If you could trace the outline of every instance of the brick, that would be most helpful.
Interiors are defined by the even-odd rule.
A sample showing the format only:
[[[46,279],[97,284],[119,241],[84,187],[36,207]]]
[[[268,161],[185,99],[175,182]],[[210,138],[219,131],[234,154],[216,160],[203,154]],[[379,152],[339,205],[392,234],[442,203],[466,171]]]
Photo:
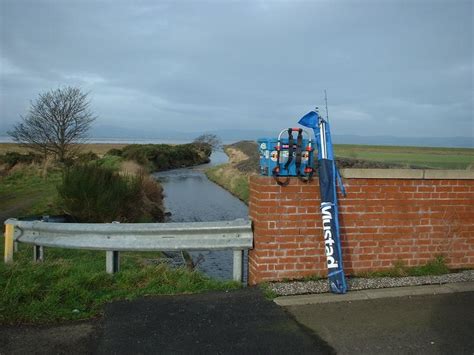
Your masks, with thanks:
[[[349,197],[340,201],[341,236],[345,263],[347,272],[367,271],[391,267],[396,260],[404,260],[412,266],[421,265],[441,253],[449,255],[448,262],[449,267],[474,267],[474,182],[470,180],[424,180],[380,179],[345,179]],[[255,249],[249,252],[249,282],[253,284],[266,280],[270,281],[287,277],[300,278],[305,274],[317,272],[326,275],[324,248],[322,237],[318,184],[314,182],[306,185],[292,178],[288,189],[280,188],[272,179],[259,177],[250,179],[251,197],[248,211],[254,223]]]

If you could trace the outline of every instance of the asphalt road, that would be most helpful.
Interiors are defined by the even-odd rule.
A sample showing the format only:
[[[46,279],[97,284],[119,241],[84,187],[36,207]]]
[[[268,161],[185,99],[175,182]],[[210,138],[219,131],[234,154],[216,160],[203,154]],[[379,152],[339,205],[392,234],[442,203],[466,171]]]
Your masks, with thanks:
[[[353,354],[474,354],[474,292],[462,292],[447,294],[389,298],[283,307],[265,299],[257,288],[248,288],[243,290],[192,295],[147,297],[132,301],[113,302],[107,306],[103,318],[91,321],[47,326],[0,326],[0,354],[201,354],[324,354],[328,353]]]
[[[151,354],[155,353],[164,354],[298,354],[333,353],[332,349],[316,335],[304,329],[285,313],[283,309],[272,302],[265,299],[259,290],[251,288],[234,292],[145,298],[131,302],[114,302],[106,308],[102,335],[97,347],[97,354]]]
[[[390,298],[284,307],[288,312],[294,316],[297,321],[311,329],[323,339],[340,354],[352,354],[356,353],[375,354],[474,354],[474,292],[448,294]]]

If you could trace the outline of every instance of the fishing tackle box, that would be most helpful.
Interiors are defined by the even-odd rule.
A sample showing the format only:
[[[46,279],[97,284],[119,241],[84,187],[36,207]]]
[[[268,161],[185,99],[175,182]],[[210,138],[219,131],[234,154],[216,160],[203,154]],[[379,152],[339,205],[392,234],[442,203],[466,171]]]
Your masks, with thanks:
[[[279,133],[278,138],[262,138],[258,139],[258,143],[260,158],[260,174],[264,176],[272,176],[276,178],[280,176],[286,177],[295,176],[302,177],[307,179],[311,178],[314,170],[313,167],[314,162],[313,155],[313,143],[311,137],[306,130],[299,128],[289,128],[283,130]],[[283,138],[286,132],[288,137]]]

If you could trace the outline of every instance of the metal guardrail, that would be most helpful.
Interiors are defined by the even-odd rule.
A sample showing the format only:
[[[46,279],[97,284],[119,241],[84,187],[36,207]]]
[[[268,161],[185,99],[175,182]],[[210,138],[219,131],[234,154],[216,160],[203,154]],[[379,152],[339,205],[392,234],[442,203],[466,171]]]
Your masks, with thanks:
[[[230,249],[234,250],[233,263],[233,279],[242,281],[242,251],[253,247],[253,235],[250,221],[239,219],[231,221],[178,223],[148,223],[126,224],[117,223],[103,224],[59,223],[51,223],[40,221],[21,221],[14,219],[5,220],[5,263],[13,262],[14,243],[26,243],[34,245],[34,261],[44,261],[43,247],[51,247],[77,249],[104,250],[107,254],[106,261],[106,269],[109,274],[119,271],[119,251],[166,251],[189,250],[221,250]]]

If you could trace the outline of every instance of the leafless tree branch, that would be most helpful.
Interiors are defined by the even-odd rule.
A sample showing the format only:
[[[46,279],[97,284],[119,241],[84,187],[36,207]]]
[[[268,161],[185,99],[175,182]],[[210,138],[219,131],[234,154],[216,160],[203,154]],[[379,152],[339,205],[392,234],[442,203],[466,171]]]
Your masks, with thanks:
[[[96,118],[91,111],[87,93],[83,93],[79,88],[73,87],[65,87],[50,91],[39,95],[35,102],[31,102],[29,110],[25,116],[21,116],[22,121],[14,126],[12,130],[8,132],[15,142],[41,152],[46,155],[53,154],[59,161],[64,162],[73,152],[73,146],[84,141],[91,126]]]

